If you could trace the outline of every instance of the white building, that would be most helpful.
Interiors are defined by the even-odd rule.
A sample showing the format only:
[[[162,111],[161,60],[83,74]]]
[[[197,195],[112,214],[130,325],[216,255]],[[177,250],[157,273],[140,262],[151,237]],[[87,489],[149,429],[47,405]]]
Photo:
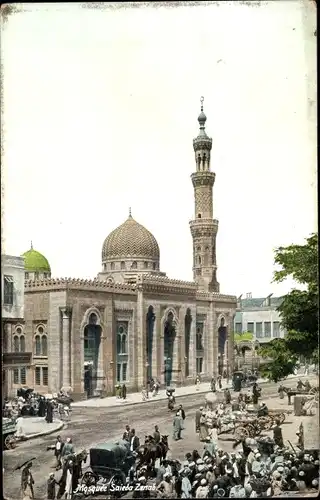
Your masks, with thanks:
[[[23,334],[24,312],[24,289],[25,277],[24,258],[15,256],[1,255],[1,261],[2,269],[1,278],[2,316],[1,320],[2,354],[3,371],[2,376],[2,391],[3,397],[11,395],[10,390],[14,378],[22,386],[26,384],[26,371],[31,361],[31,353],[25,352],[25,339]]]
[[[253,342],[264,343],[269,342],[275,338],[283,338],[286,332],[282,327],[280,314],[277,310],[283,299],[282,297],[273,297],[272,294],[263,298],[252,298],[252,294],[246,294],[246,298],[239,297],[237,303],[237,310],[234,322],[234,330],[237,335],[246,332],[253,333]]]
[[[1,285],[2,307],[2,321],[15,324],[19,320],[23,320],[24,316],[24,283],[25,279],[24,258],[20,257],[6,255],[2,255],[1,259],[2,261],[2,281]]]

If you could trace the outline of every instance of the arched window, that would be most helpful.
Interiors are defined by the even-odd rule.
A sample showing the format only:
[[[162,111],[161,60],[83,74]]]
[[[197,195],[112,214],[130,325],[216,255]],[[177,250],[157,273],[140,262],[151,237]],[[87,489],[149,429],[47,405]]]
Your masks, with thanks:
[[[144,264],[144,268],[147,269],[148,267],[148,262],[145,261]]]
[[[25,280],[29,280],[29,272],[25,272]]]
[[[201,264],[201,256],[198,256],[198,264],[202,265]]]
[[[153,263],[153,270],[156,270],[156,263]]]
[[[47,352],[48,352],[47,347],[47,336],[45,335],[43,335],[41,339],[41,346],[42,356],[46,356],[48,355]]]
[[[16,352],[25,352],[26,347],[25,344],[25,336],[21,333],[23,332],[22,327],[18,326],[15,329],[13,339],[13,351]]]
[[[127,332],[127,328],[125,324],[121,324],[118,326],[117,337],[117,354],[127,354],[128,352]]]
[[[35,272],[34,276],[35,280],[38,280],[39,278],[39,272]]]
[[[111,270],[114,270],[115,268],[115,264],[116,263],[112,262],[110,268],[111,266]]]
[[[48,344],[47,335],[43,326],[39,325],[36,330],[34,340],[34,352],[35,356],[42,356],[47,357],[48,355]]]
[[[40,356],[41,354],[41,339],[40,335],[36,335],[35,338],[35,354],[36,356]]]
[[[197,218],[200,219],[201,219],[201,214],[199,212]]]
[[[121,270],[125,270],[125,266],[126,268],[125,263],[123,260],[121,263]]]
[[[132,269],[137,269],[137,262],[135,261],[133,262],[132,263],[132,267],[131,265]]]
[[[18,335],[15,335],[13,339],[14,352],[19,352],[20,348],[20,344],[19,337]]]
[[[26,336],[22,335],[20,337],[20,352],[25,352],[25,337]]]

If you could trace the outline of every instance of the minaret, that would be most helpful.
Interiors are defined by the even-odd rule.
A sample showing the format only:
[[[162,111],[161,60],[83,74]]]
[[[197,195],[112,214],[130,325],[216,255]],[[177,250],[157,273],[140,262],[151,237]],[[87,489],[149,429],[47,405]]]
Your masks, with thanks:
[[[213,219],[213,186],[215,179],[215,173],[211,172],[210,167],[210,154],[212,147],[212,139],[208,137],[205,130],[206,116],[203,110],[203,97],[201,97],[201,112],[198,118],[200,129],[198,136],[193,141],[193,145],[195,153],[196,168],[196,172],[191,175],[192,182],[194,187],[195,213],[194,220],[190,221],[190,227],[193,240],[193,272],[194,280],[198,285],[200,290],[210,292],[219,292],[219,284],[216,277],[217,266],[216,263],[216,237],[218,229],[218,220]]]

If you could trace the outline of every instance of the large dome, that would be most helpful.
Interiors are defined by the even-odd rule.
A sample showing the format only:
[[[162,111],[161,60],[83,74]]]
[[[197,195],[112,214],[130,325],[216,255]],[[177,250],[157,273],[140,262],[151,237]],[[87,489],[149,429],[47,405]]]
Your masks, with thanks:
[[[104,242],[102,250],[102,261],[104,262],[113,259],[120,260],[124,258],[151,259],[158,262],[160,257],[160,252],[158,244],[154,236],[143,226],[134,220],[130,214],[127,220],[108,235]]]
[[[25,258],[25,270],[29,272],[45,272],[50,273],[51,269],[48,260],[39,252],[33,249],[31,245],[31,249],[26,252],[21,256]]]

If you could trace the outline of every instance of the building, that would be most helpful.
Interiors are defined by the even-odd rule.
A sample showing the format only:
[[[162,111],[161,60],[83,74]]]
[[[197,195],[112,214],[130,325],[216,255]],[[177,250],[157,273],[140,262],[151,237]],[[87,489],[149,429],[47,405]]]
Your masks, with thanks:
[[[24,258],[20,257],[5,255],[1,255],[2,270],[1,285],[2,309],[1,327],[2,333],[2,391],[3,397],[7,397],[9,389],[12,385],[25,384],[27,367],[30,366],[32,357],[31,352],[26,352],[26,346],[25,337],[23,333],[24,327],[24,281],[25,277],[24,272]]]
[[[237,363],[238,367],[246,364],[258,367],[261,361],[259,357],[256,353],[261,344],[264,344],[276,338],[284,338],[286,332],[281,325],[280,313],[276,310],[283,301],[283,297],[275,297],[271,294],[266,297],[258,298],[252,298],[252,294],[248,293],[245,298],[239,297],[237,301],[237,308],[234,320],[234,338],[237,351],[241,358]]]
[[[210,167],[210,155],[212,143],[205,130],[206,117],[202,105],[199,117],[200,132],[193,142],[196,164],[195,171],[191,177],[194,188],[195,214],[190,226],[193,243],[193,282],[169,279],[160,267],[160,250],[155,237],[132,217],[131,210],[126,221],[109,234],[102,245],[102,270],[94,280],[68,279],[52,279],[48,261],[39,253],[35,263],[33,247],[25,256],[33,261],[26,266],[24,333],[27,347],[33,352],[33,366],[27,373],[27,384],[41,393],[55,392],[62,387],[72,387],[74,399],[100,395],[113,394],[116,383],[125,383],[129,391],[139,391],[150,377],[156,377],[164,384],[193,384],[198,372],[204,380],[226,369],[232,369],[233,357],[233,328],[237,297],[220,294],[217,279],[216,244],[218,221],[213,218],[213,201],[212,192],[215,176]],[[14,384],[11,391],[17,390]]]

